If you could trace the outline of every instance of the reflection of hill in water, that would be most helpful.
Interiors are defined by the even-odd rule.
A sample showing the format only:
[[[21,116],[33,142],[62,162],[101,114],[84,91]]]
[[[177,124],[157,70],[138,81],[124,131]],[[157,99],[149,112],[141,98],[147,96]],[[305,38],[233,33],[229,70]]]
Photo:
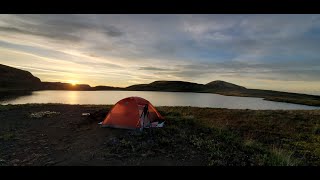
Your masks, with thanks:
[[[0,101],[7,101],[15,99],[18,97],[24,96],[28,96],[32,95],[32,91],[20,90],[12,90],[10,91],[0,91]]]

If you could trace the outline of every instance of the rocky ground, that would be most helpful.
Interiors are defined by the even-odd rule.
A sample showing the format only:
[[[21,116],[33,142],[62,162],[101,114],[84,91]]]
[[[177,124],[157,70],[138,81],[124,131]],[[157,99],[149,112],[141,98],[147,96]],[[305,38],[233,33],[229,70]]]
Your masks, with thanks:
[[[137,131],[98,127],[98,122],[102,121],[112,106],[90,105],[35,104],[26,105],[0,105],[0,166],[29,166],[90,165],[98,166],[149,165],[220,165],[224,166],[235,165],[320,165],[320,110],[302,111],[266,111],[217,109],[211,108],[174,107],[156,107],[166,119],[165,127],[141,132]],[[90,116],[82,116],[82,113],[90,113]]]

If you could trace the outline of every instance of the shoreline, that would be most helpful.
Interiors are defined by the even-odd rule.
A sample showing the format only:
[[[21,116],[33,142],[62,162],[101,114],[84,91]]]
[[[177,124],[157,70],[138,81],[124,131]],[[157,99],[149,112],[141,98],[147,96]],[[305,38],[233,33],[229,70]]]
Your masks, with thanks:
[[[212,107],[206,106],[208,107],[189,106],[177,105],[173,106],[163,105],[159,105],[154,107],[161,108],[192,108],[207,109],[226,110],[232,110],[230,111],[237,110],[256,111],[319,111],[320,109],[260,109],[240,108],[234,108],[216,107]],[[115,105],[113,104],[76,104],[58,103],[27,103],[23,104],[0,104],[0,106],[26,106],[24,105],[31,106],[48,106],[46,105],[53,106],[57,105],[66,106],[82,106],[101,107],[112,107]],[[309,106],[312,107],[317,107],[315,106]],[[285,103],[287,102],[283,102],[281,103]],[[288,103],[291,104],[293,103]]]
[[[303,94],[292,93],[282,92],[275,92],[278,93],[292,94],[296,96],[303,96],[298,98],[297,97],[293,98],[289,97],[290,98],[278,96],[276,97],[268,96],[250,95],[242,93],[243,94],[239,93],[228,92],[224,93],[224,92],[194,92],[172,91],[149,91],[152,92],[173,92],[194,93],[202,93],[215,94],[225,96],[243,97],[260,98],[267,101],[278,102],[294,104],[301,105],[305,105],[315,107],[320,107],[320,96]],[[8,99],[13,99],[21,96],[30,95],[34,92],[39,91],[92,91],[140,91],[138,90],[0,90],[0,101],[2,101]],[[306,97],[305,99],[302,97]]]

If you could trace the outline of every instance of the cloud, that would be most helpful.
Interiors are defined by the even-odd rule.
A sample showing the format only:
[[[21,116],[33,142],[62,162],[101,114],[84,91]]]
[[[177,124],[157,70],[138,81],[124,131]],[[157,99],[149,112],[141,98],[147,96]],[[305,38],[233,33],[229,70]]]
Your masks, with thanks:
[[[49,69],[49,67],[40,67],[46,63],[41,63],[41,58],[45,62],[51,62],[54,67],[53,70],[62,64],[71,64],[77,68],[81,68],[78,73],[85,75],[88,71],[92,71],[91,75],[101,84],[118,81],[123,77],[124,86],[131,82],[146,82],[161,79],[179,79],[189,81],[209,82],[215,78],[251,79],[291,81],[309,81],[315,82],[320,75],[320,15],[307,14],[303,15],[288,15],[284,14],[274,15],[227,15],[223,14],[209,15],[155,15],[135,15],[96,15],[92,14],[74,15],[60,15],[0,15],[0,47],[20,53],[18,62],[22,63],[24,54],[33,68],[43,69]],[[19,56],[3,52],[1,62],[9,62],[11,56]],[[75,73],[74,69],[70,68],[68,72]],[[111,78],[103,78],[105,73]],[[30,54],[37,56],[31,58]]]
[[[169,69],[154,67],[149,67],[151,66],[147,67],[140,67],[139,70],[156,71],[169,71]]]
[[[0,27],[0,31],[3,31],[13,33],[17,33],[26,35],[30,35],[41,36],[51,39],[55,39],[65,41],[78,42],[82,39],[81,38],[71,34],[61,33],[60,32],[38,31],[27,30],[22,28],[8,27]]]
[[[263,63],[261,62],[257,63],[245,62],[231,61],[229,62],[221,62],[206,64],[200,63],[196,64],[180,65],[173,66],[174,72],[159,72],[159,74],[165,74],[165,73],[181,78],[192,78],[209,77],[213,75],[218,76],[225,77],[242,78],[244,77],[249,78],[264,79],[290,81],[319,81],[320,73],[320,61],[311,61],[307,62],[301,61],[285,61],[277,63]]]
[[[123,35],[124,33],[115,27],[113,26],[107,26],[109,27],[104,27],[105,32],[108,36],[115,37],[119,37]]]
[[[124,33],[117,28],[111,25],[99,25],[87,23],[83,21],[76,16],[62,15],[55,15],[48,19],[48,16],[24,15],[14,15],[7,19],[3,19],[7,24],[5,27],[4,25],[0,26],[0,31],[2,31],[27,35],[31,35],[44,37],[50,39],[64,41],[69,41],[77,43],[83,39],[82,34],[93,32],[92,31],[104,34],[109,37],[120,37]]]

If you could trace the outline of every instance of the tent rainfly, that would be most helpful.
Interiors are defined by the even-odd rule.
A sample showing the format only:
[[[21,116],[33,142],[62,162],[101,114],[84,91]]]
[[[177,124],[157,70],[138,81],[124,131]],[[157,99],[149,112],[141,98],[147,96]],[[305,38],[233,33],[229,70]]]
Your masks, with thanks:
[[[164,119],[161,115],[149,101],[140,97],[128,97],[121,100],[116,103],[103,121],[99,123],[104,127],[108,127],[128,129],[138,129],[142,130],[143,128],[158,127],[163,127]]]

